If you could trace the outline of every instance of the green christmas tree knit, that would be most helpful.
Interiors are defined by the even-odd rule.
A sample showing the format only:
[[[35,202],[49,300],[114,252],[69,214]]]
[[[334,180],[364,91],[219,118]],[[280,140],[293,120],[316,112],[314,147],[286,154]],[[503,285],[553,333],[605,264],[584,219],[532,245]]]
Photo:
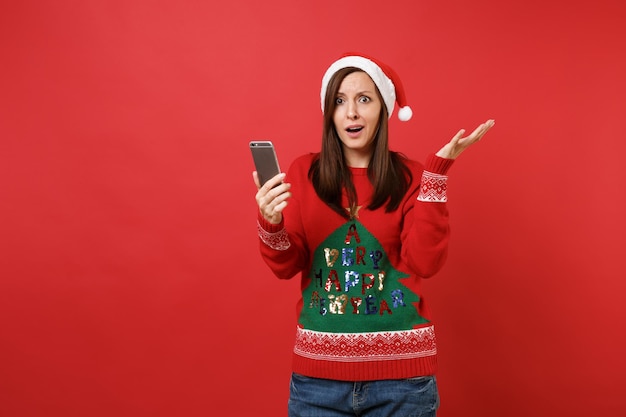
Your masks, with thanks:
[[[303,291],[303,307],[298,321],[303,328],[316,331],[339,333],[357,333],[387,331],[408,330],[429,322],[418,314],[416,306],[420,297],[402,284],[401,279],[409,276],[392,266],[381,244],[359,221],[352,220],[337,229],[315,250],[310,275],[311,282]]]

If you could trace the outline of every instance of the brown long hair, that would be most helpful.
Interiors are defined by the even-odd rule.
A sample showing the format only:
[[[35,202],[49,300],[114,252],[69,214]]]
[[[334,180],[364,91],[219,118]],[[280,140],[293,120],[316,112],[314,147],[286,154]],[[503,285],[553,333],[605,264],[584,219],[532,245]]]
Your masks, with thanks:
[[[321,153],[313,162],[309,170],[308,175],[318,196],[331,208],[343,217],[350,218],[358,203],[358,199],[352,178],[351,172],[345,161],[342,145],[335,127],[333,117],[336,105],[336,99],[341,83],[348,74],[363,70],[353,67],[347,67],[337,71],[329,81],[325,97]],[[403,161],[405,157],[399,153],[390,151],[388,145],[388,113],[378,87],[375,92],[382,103],[378,129],[374,141],[374,150],[367,169],[368,177],[374,188],[373,196],[367,208],[373,210],[382,207],[386,202],[385,211],[390,212],[397,210],[412,181],[412,176],[408,168]],[[342,193],[345,188],[349,206],[348,211],[341,205]]]

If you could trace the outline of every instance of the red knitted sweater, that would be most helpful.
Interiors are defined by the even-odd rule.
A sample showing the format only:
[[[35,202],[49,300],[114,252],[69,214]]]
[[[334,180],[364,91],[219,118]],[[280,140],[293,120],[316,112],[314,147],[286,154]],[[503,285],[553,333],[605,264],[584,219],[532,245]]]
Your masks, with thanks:
[[[421,291],[421,280],[438,272],[446,258],[449,235],[448,214],[446,204],[446,174],[453,161],[430,155],[425,166],[410,160],[405,161],[413,176],[412,184],[397,210],[387,214],[384,207],[372,211],[367,208],[373,188],[367,176],[367,168],[350,168],[358,198],[358,211],[354,219],[348,220],[340,216],[319,199],[308,177],[308,172],[315,155],[307,155],[296,159],[288,171],[285,181],[291,183],[292,196],[280,224],[272,225],[259,216],[260,251],[264,260],[278,278],[285,279],[301,274],[302,296],[297,304],[298,320],[293,360],[293,372],[312,377],[351,381],[407,378],[434,374],[436,367],[436,347],[434,327]]]

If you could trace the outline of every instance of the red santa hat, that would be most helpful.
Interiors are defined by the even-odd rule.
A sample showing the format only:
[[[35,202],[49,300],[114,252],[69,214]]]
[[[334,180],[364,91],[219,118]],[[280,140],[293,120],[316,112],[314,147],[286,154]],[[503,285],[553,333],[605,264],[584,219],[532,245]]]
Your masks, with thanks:
[[[349,53],[343,55],[340,59],[336,61],[331,65],[323,76],[321,90],[321,100],[322,112],[324,112],[324,104],[327,87],[330,80],[335,73],[339,70],[348,67],[355,67],[360,69],[369,75],[377,87],[381,94],[387,109],[389,118],[391,117],[396,101],[399,105],[398,118],[402,121],[407,121],[411,119],[412,115],[412,110],[407,104],[405,93],[401,82],[394,70],[381,62],[365,55],[354,53]]]

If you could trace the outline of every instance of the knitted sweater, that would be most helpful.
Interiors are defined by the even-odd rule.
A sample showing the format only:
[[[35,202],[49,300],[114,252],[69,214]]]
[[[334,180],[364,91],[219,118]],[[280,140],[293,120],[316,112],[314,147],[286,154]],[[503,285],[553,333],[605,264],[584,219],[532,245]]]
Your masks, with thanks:
[[[293,372],[312,377],[351,381],[407,378],[434,374],[436,367],[436,343],[433,323],[420,289],[422,280],[438,272],[446,258],[449,235],[448,211],[446,205],[446,174],[453,161],[430,155],[425,166],[410,160],[404,160],[414,178],[397,211],[387,213],[384,206],[373,211],[366,209],[373,191],[366,168],[350,168],[358,198],[358,210],[354,219],[346,220],[319,199],[308,177],[309,168],[316,155],[305,155],[295,160],[287,173],[286,182],[291,183],[292,196],[283,214],[283,223],[272,225],[259,216],[258,223],[261,256],[278,278],[288,279],[300,273],[302,295],[297,306],[298,318],[293,359]]]

